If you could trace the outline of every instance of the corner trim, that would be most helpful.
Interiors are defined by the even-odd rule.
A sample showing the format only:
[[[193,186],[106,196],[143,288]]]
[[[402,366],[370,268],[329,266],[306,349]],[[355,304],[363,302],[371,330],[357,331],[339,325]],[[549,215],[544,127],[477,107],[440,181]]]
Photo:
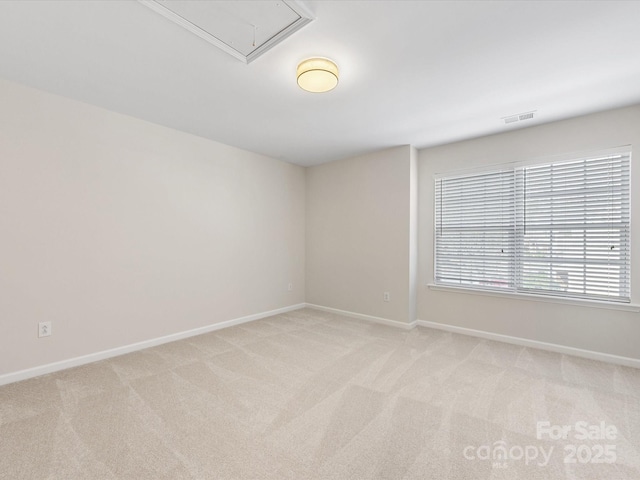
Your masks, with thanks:
[[[313,309],[342,315],[354,318],[365,320],[372,322],[409,330],[413,329],[417,324],[416,322],[406,323],[384,318],[348,311],[307,303],[305,307]]]
[[[640,359],[615,355],[556,344],[543,342],[520,337],[516,337],[451,325],[422,320],[417,320],[417,325],[424,327],[447,331],[453,333],[482,338],[516,345],[520,346],[533,348],[600,361],[629,367],[640,368]]]
[[[294,305],[224,321],[197,328],[118,347],[60,361],[0,375],[0,386],[7,384],[66,369],[114,357],[171,342],[207,333],[233,326],[300,309],[305,307],[304,303]]]

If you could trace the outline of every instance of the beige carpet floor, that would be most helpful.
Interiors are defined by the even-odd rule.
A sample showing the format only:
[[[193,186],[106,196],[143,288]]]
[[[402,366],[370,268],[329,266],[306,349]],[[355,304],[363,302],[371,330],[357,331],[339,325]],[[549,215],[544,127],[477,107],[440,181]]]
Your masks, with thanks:
[[[640,370],[422,328],[406,331],[308,309],[304,309],[41,377],[0,387],[0,479],[21,479],[474,479],[640,479]],[[538,421],[572,428],[565,439],[551,440],[546,433],[537,439]],[[609,428],[609,438],[576,439],[581,430],[584,421],[592,428]]]

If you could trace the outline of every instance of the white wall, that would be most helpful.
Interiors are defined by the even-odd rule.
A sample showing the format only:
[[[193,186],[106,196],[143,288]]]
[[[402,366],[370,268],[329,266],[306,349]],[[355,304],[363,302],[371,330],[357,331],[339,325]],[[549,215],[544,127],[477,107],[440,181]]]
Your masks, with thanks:
[[[305,173],[303,168],[14,84],[0,80],[0,329],[0,375],[303,302],[305,289]],[[37,322],[53,320],[53,336],[37,339]],[[295,284],[292,292],[287,291],[288,282]]]
[[[415,294],[417,266],[417,319],[640,359],[640,313],[430,290],[427,286],[433,279],[433,175],[481,166],[629,144],[640,145],[640,105],[419,151],[403,146],[306,169],[0,80],[0,363],[0,375],[304,302],[407,323],[415,320]],[[639,238],[640,223],[639,169],[632,167],[632,238]],[[37,322],[53,320],[54,336],[38,340]],[[632,272],[640,272],[640,242],[632,243]],[[640,304],[640,282],[633,281],[632,301]],[[383,302],[382,292],[391,291],[391,303]]]
[[[374,153],[307,168],[307,207],[306,256],[307,261],[306,284],[306,303],[407,323],[410,323],[410,233],[409,229],[411,204],[410,189],[411,146],[401,146]],[[382,301],[385,290],[391,293],[391,302]]]
[[[423,320],[600,352],[640,359],[640,313],[507,298],[501,298],[430,290],[426,284],[433,282],[433,222],[434,174],[452,172],[477,167],[551,156],[565,153],[591,151],[630,144],[637,149],[640,145],[640,105],[504,133],[419,151],[419,240],[419,273],[418,318]],[[640,222],[640,169],[635,164],[640,157],[640,152],[634,152],[632,163],[632,303],[640,303],[640,241]]]

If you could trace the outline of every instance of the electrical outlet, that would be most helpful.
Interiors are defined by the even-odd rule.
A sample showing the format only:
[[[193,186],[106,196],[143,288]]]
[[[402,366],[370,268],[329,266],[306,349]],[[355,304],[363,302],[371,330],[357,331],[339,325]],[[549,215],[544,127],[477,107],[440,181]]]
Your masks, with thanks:
[[[384,292],[384,294],[383,296],[384,302],[390,302],[390,292]]]
[[[288,291],[292,291],[293,289],[293,285],[294,284],[290,283],[288,285]]]
[[[38,326],[38,337],[43,337],[50,336],[52,333],[52,324],[51,320],[46,322],[40,322]]]

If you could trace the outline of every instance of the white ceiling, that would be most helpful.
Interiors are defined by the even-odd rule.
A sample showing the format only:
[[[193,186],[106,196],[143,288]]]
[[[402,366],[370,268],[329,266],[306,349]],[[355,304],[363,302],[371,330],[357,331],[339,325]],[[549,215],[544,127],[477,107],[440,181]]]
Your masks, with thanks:
[[[0,2],[0,77],[301,165],[311,165],[394,145],[411,144],[420,148],[528,126],[615,107],[640,103],[640,1],[516,1],[494,2],[472,1],[306,1],[316,19],[248,66],[135,1],[4,1]],[[330,56],[341,69],[340,85],[328,94],[310,94],[298,88],[294,77],[298,61],[311,56]],[[506,126],[500,118],[536,109],[536,118]]]

